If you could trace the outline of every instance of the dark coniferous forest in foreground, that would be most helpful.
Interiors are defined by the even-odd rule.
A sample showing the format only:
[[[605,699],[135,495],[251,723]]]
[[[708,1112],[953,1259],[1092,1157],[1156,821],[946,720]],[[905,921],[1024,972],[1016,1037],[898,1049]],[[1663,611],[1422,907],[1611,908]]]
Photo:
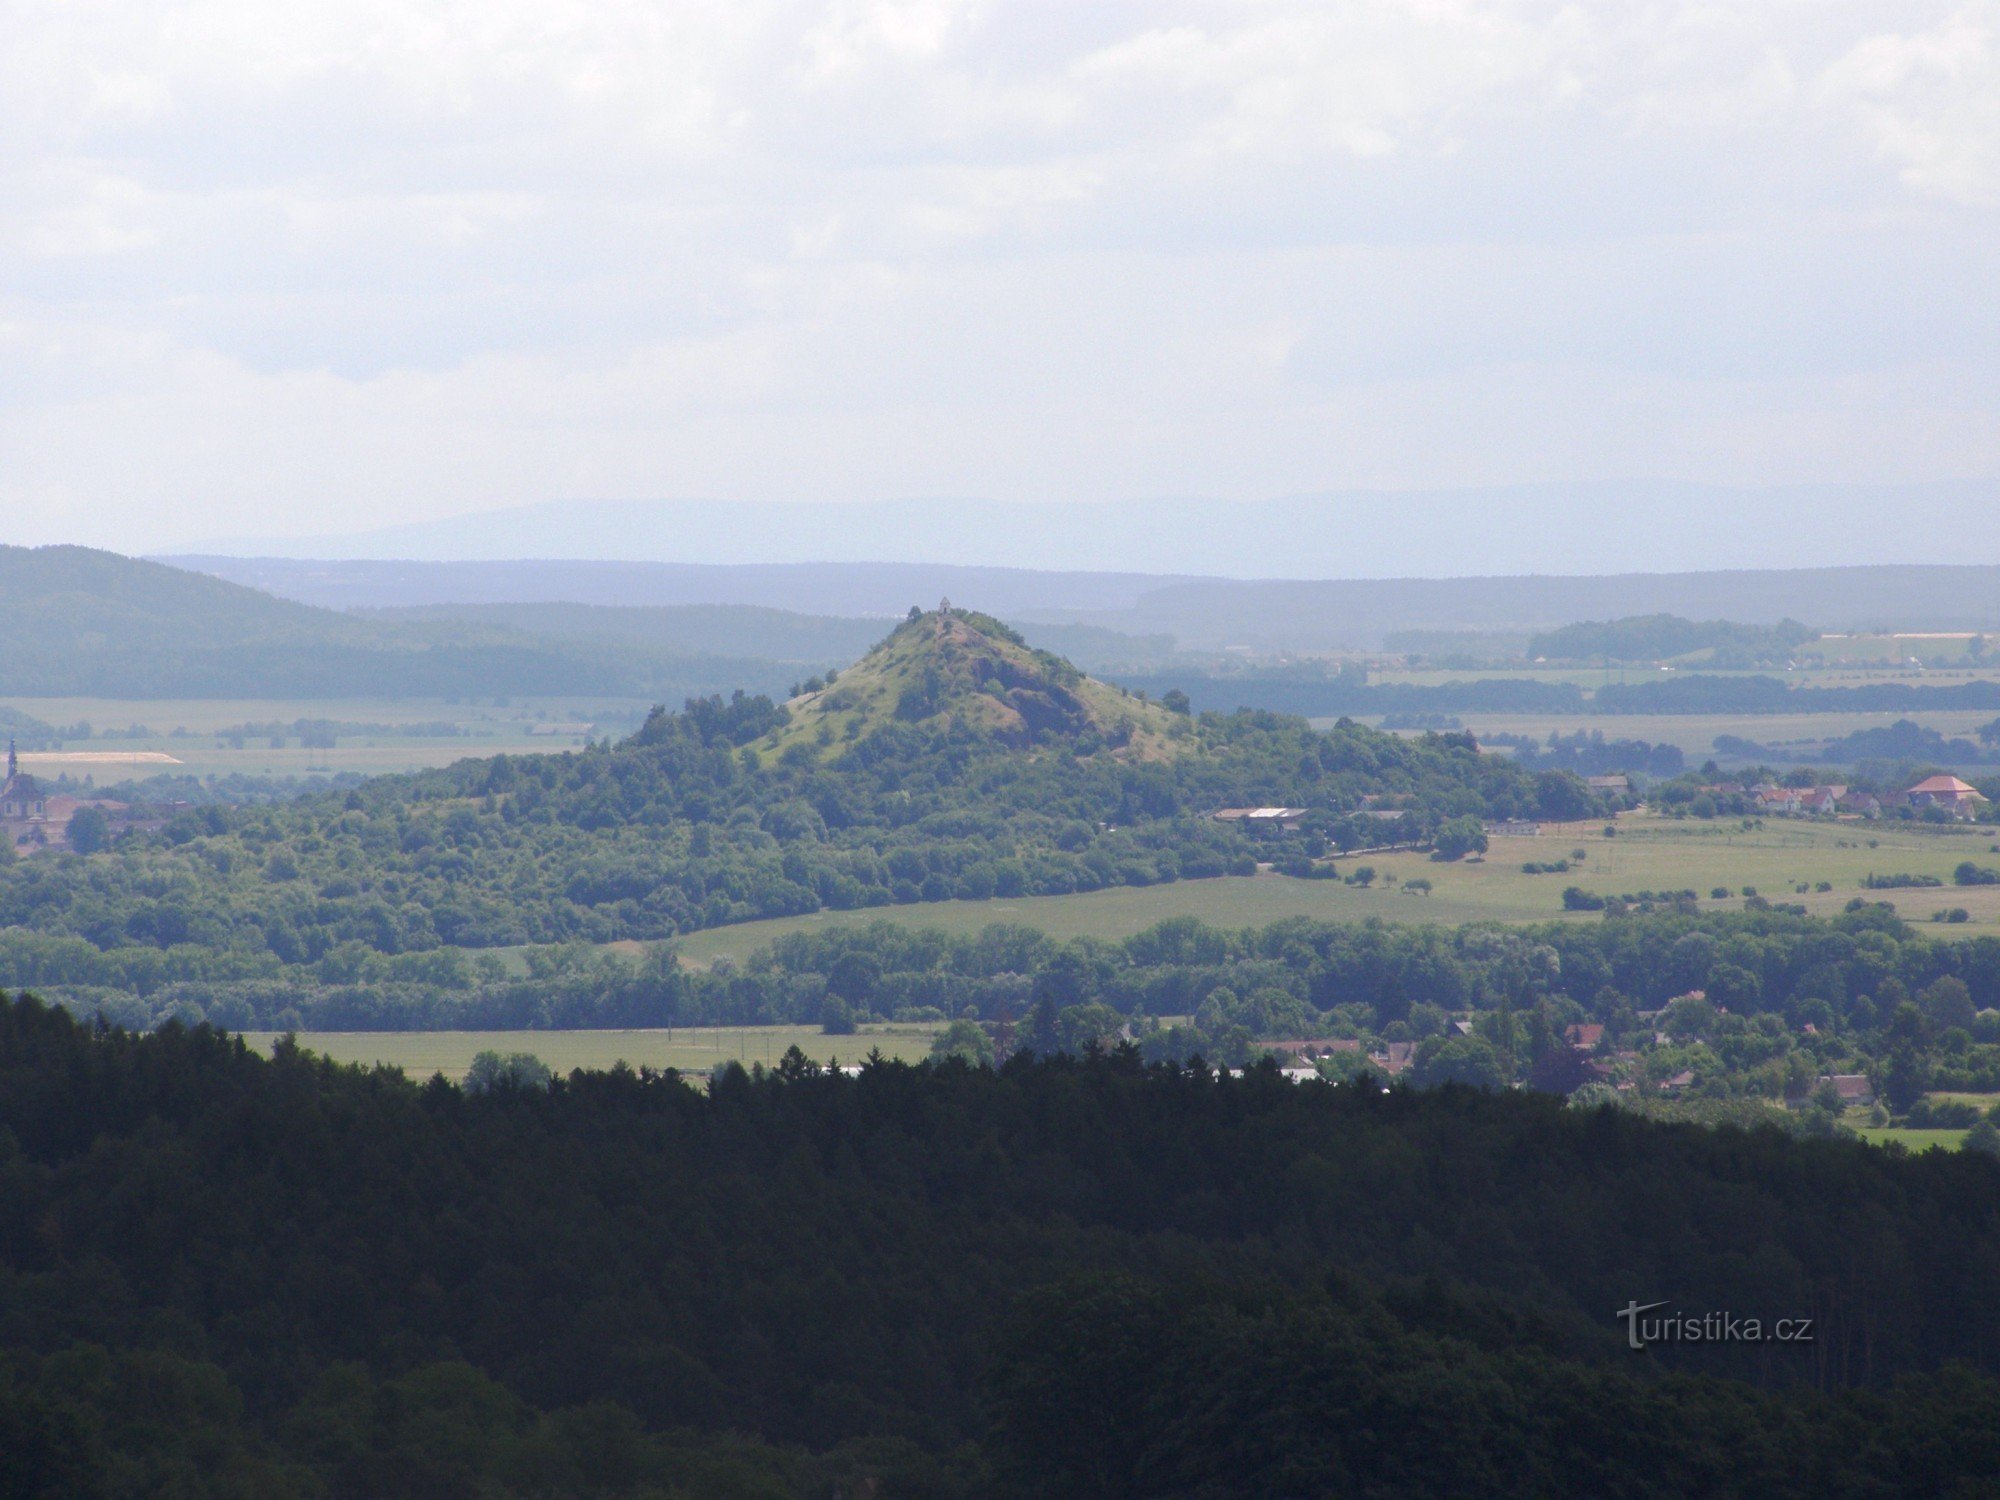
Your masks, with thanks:
[[[1990,1493],[2000,1471],[2000,1165],[1976,1152],[1907,1157],[1849,1143],[1655,1123],[1540,1095],[1289,1083],[1267,1068],[1232,1079],[1198,1065],[1145,1065],[1134,1052],[826,1072],[795,1056],[768,1075],[725,1070],[706,1088],[626,1069],[480,1093],[327,1063],[290,1049],[267,1061],[212,1031],[106,1032],[24,998],[0,1010],[0,1441],[8,1495],[1219,1495],[1266,1494],[1932,1495]],[[1626,1346],[1616,1311],[1634,1300],[1741,1317],[1814,1319],[1809,1343]]]

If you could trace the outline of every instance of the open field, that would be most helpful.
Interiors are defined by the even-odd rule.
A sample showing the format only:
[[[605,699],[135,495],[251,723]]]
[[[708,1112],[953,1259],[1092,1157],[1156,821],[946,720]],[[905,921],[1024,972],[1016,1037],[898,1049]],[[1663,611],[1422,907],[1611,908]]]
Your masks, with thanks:
[[[724,1062],[775,1064],[792,1045],[819,1062],[858,1063],[873,1049],[892,1059],[915,1062],[927,1056],[939,1026],[923,1024],[867,1025],[851,1036],[827,1036],[817,1027],[676,1028],[639,1030],[302,1033],[297,1037],[302,1047],[340,1062],[390,1065],[417,1079],[439,1072],[462,1079],[479,1051],[530,1052],[560,1074],[576,1069],[607,1069],[621,1060],[634,1067],[675,1068],[685,1072],[708,1072]],[[246,1042],[268,1055],[277,1033],[244,1033]]]
[[[1496,837],[1484,861],[1442,865],[1414,852],[1348,856],[1339,865],[1345,871],[1371,865],[1379,876],[1373,888],[1266,874],[1057,896],[899,906],[776,919],[696,932],[678,940],[684,960],[700,966],[722,956],[741,957],[780,934],[879,922],[968,933],[993,923],[1019,923],[1059,936],[1125,937],[1170,917],[1193,916],[1222,927],[1260,926],[1293,915],[1336,921],[1431,922],[1597,920],[1595,914],[1565,914],[1561,894],[1571,884],[1600,895],[1694,888],[1706,909],[1741,909],[1745,885],[1774,901],[1802,904],[1817,914],[1833,914],[1858,895],[1887,903],[1941,937],[2000,933],[2000,886],[1953,887],[1950,872],[1964,859],[2000,868],[1993,829],[1968,834],[1921,825],[1894,826],[1773,820],[1747,831],[1736,822],[1703,822],[1627,815],[1614,839],[1603,838],[1601,823],[1550,829],[1539,837]],[[1869,874],[1929,874],[1948,882],[1941,888],[1864,891],[1859,882]],[[1525,875],[1522,864],[1566,858],[1578,847],[1587,857],[1567,874]],[[1930,925],[1931,911],[1963,906],[1971,916],[1965,924]],[[1433,881],[1433,894],[1419,897],[1399,884],[1420,877]],[[1833,890],[1798,894],[1793,887],[1825,880]],[[1735,893],[1724,901],[1708,894],[1719,885]]]
[[[571,726],[591,723],[596,736],[628,733],[648,706],[635,700],[521,699],[481,703],[402,699],[295,700],[269,699],[134,700],[10,697],[4,703],[60,729],[87,722],[95,731],[87,738],[65,738],[58,753],[22,753],[28,771],[53,779],[64,772],[77,781],[87,774],[99,783],[141,779],[155,774],[284,776],[344,772],[376,775],[444,765],[466,757],[575,748],[583,739]],[[337,730],[333,748],[306,747],[289,730],[276,748],[267,734],[226,737],[223,732],[249,724],[292,725],[300,720],[331,721]],[[135,762],[124,758],[139,754],[165,754],[173,761]],[[72,758],[81,755],[119,757],[99,764]],[[548,733],[556,725],[571,732]]]

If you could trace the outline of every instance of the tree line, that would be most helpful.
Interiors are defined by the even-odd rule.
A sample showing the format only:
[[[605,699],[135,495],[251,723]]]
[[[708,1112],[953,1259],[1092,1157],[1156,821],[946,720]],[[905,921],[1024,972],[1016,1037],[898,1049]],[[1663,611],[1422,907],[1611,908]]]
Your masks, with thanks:
[[[523,973],[492,956],[448,950],[384,956],[350,944],[309,970],[198,947],[130,951],[159,967],[129,972],[83,941],[0,933],[0,972],[76,1012],[136,1028],[207,1022],[245,1031],[508,1030],[805,1024],[843,1032],[873,1021],[968,1022],[968,1056],[1003,1058],[1015,1048],[1072,1052],[1129,1038],[1149,1061],[1198,1054],[1237,1067],[1255,1060],[1279,1040],[1319,1039],[1349,1042],[1353,1064],[1393,1043],[1409,1043],[1415,1078],[1497,1085],[1524,1081],[1566,1093],[1590,1081],[1570,1029],[1603,1026],[1598,1052],[1645,1090],[1685,1072],[1691,1094],[1717,1100],[1803,1100],[1827,1074],[1867,1074],[1899,1115],[1934,1090],[2000,1091],[2000,939],[1942,940],[1900,921],[1889,907],[1862,900],[1830,919],[1775,907],[1718,913],[1671,901],[1594,920],[1523,927],[1348,924],[1289,919],[1260,929],[1226,930],[1175,918],[1125,940],[1057,939],[1027,927],[997,924],[969,936],[881,923],[785,935],[744,958],[689,968],[663,943],[636,957],[579,944],[529,951]]]

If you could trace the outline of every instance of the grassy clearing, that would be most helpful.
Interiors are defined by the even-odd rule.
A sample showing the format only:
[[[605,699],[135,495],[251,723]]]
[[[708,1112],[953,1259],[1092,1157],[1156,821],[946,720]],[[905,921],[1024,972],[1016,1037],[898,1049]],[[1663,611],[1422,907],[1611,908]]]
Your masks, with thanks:
[[[854,1036],[827,1036],[817,1027],[799,1026],[580,1031],[491,1031],[300,1033],[301,1046],[339,1062],[388,1065],[421,1079],[439,1071],[454,1079],[463,1078],[479,1051],[530,1052],[561,1074],[578,1068],[604,1070],[618,1063],[705,1073],[726,1062],[775,1064],[792,1045],[819,1062],[859,1063],[873,1049],[894,1060],[915,1061],[927,1057],[939,1026],[921,1024],[865,1026]],[[276,1033],[245,1033],[246,1042],[268,1055]]]
[[[1834,914],[1857,895],[1883,901],[1942,937],[2000,931],[2000,887],[1955,888],[1948,884],[1953,867],[1967,859],[2000,867],[1991,829],[1968,835],[1919,825],[1873,826],[1769,820],[1760,828],[1628,815],[1610,840],[1597,823],[1552,828],[1540,837],[1496,838],[1482,863],[1440,864],[1414,852],[1351,856],[1340,863],[1347,872],[1366,864],[1379,873],[1372,889],[1268,874],[1038,898],[924,904],[775,919],[698,932],[679,940],[684,960],[702,966],[724,956],[740,958],[781,934],[887,921],[903,926],[969,933],[998,922],[1028,925],[1058,937],[1126,937],[1169,917],[1194,916],[1224,927],[1260,926],[1293,915],[1335,921],[1429,922],[1599,920],[1594,914],[1564,914],[1561,892],[1571,884],[1604,896],[1660,889],[1696,889],[1706,910],[1742,909],[1745,885],[1771,900],[1802,904],[1818,915]],[[1943,888],[1863,892],[1859,881],[1870,873],[1930,874],[1948,882]],[[1525,875],[1521,865],[1568,857],[1578,847],[1587,857],[1567,874]],[[1930,926],[1930,912],[1957,906],[1968,909],[1969,923]],[[1421,877],[1433,881],[1433,894],[1419,897],[1399,884]],[[1834,889],[1797,895],[1794,886],[1825,880]],[[1719,885],[1734,893],[1719,901],[1708,894]]]

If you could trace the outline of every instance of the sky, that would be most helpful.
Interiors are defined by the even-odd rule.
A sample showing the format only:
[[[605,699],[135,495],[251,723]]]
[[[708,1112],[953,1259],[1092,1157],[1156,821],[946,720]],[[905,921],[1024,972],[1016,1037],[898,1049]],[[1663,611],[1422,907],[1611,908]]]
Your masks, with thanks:
[[[2000,465],[2000,2],[1343,0],[1009,0],[0,0],[0,540],[159,549],[226,534],[322,535],[563,499],[877,500],[952,496],[1045,504],[1649,480],[1754,486],[1986,480]],[[1828,531],[1862,535],[1904,519],[1833,507]]]

